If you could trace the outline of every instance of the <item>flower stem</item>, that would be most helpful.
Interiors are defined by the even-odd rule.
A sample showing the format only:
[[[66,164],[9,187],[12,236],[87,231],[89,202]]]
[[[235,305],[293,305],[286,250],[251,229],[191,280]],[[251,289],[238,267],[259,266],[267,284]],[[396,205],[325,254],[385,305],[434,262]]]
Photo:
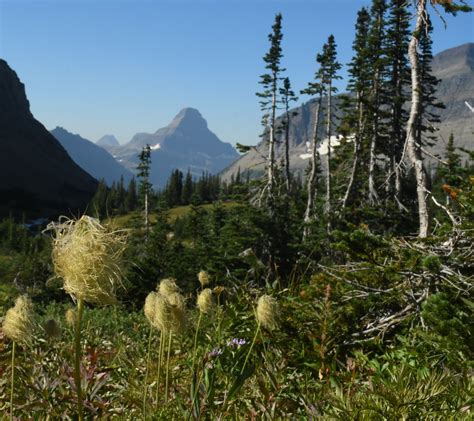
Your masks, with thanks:
[[[14,365],[15,355],[16,343],[17,342],[13,341],[12,349],[11,370],[11,383],[10,404],[10,420],[12,421],[13,419],[13,405],[14,385],[14,373],[15,363]]]
[[[80,369],[81,351],[81,325],[83,310],[83,300],[78,298],[77,305],[77,317],[75,329],[75,370],[74,374],[77,394],[78,420],[81,421],[83,420],[83,403],[82,398],[81,375]]]
[[[157,379],[156,398],[156,402],[158,406],[159,392],[160,383],[161,375],[161,370],[163,358],[164,347],[163,343],[165,338],[164,335],[163,331],[161,331],[160,334],[159,356],[158,361],[158,372]]]
[[[169,334],[168,345],[167,359],[166,370],[166,376],[165,395],[165,400],[167,403],[168,399],[168,395],[169,379],[169,364],[171,349],[172,337],[172,333],[170,330]]]
[[[148,387],[147,383],[148,379],[149,366],[150,362],[150,353],[152,334],[152,327],[150,327],[150,329],[148,341],[147,358],[146,363],[146,369],[144,385],[144,389],[143,408],[143,416],[145,420],[146,418],[146,402]]]
[[[260,323],[257,323],[257,328],[255,334],[248,352],[244,362],[244,364],[240,372],[240,374],[243,374],[244,371],[250,355],[252,351],[256,341],[256,339],[259,333],[260,329]]]
[[[202,317],[202,313],[200,310],[199,315],[194,341],[193,354],[192,369],[193,374],[194,372],[195,362],[196,356],[197,344],[197,340],[201,322]]]

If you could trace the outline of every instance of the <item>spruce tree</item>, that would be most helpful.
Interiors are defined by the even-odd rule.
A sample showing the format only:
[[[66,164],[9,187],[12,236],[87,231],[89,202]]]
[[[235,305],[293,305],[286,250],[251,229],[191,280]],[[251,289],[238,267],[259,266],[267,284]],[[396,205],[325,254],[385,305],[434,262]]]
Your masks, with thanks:
[[[364,140],[366,135],[367,109],[368,98],[370,89],[370,73],[371,71],[369,59],[368,45],[368,37],[370,21],[370,16],[367,8],[363,8],[359,11],[355,28],[356,32],[353,44],[353,49],[355,55],[349,64],[348,69],[349,77],[348,90],[353,96],[346,99],[346,114],[342,123],[349,126],[349,135],[352,135],[353,141],[353,156],[351,172],[342,203],[342,210],[346,207],[354,194],[357,176],[360,172],[362,157],[362,149]]]
[[[285,167],[286,183],[287,192],[290,192],[291,182],[290,157],[289,156],[289,138],[290,120],[292,116],[290,110],[291,102],[296,102],[298,99],[291,87],[290,79],[287,76],[283,81],[283,86],[280,90],[281,97],[281,101],[283,104],[285,112],[283,123],[284,135],[285,154],[284,167]],[[240,174],[240,167],[239,169],[239,176]]]
[[[267,36],[271,45],[268,52],[263,59],[266,64],[265,68],[270,72],[262,75],[259,83],[264,87],[264,91],[256,94],[261,98],[260,102],[261,108],[264,113],[262,120],[263,125],[269,129],[268,136],[268,142],[269,146],[267,162],[267,182],[262,193],[266,194],[268,210],[270,214],[274,214],[275,210],[276,180],[275,150],[276,136],[276,113],[279,100],[279,82],[281,78],[281,74],[285,69],[281,68],[280,62],[283,56],[282,52],[281,43],[283,37],[282,30],[282,15],[278,13],[275,17],[275,22],[272,28],[272,33]]]
[[[382,142],[386,139],[382,124],[382,120],[384,116],[384,112],[383,108],[386,91],[385,79],[386,81],[387,60],[385,48],[386,26],[386,13],[387,7],[386,0],[373,0],[371,11],[372,21],[368,36],[368,44],[367,46],[372,70],[371,91],[368,110],[370,119],[368,184],[368,201],[371,206],[379,203],[379,197],[376,186],[376,163],[377,155]]]
[[[389,11],[387,38],[387,56],[388,76],[387,91],[390,109],[387,145],[385,152],[389,158],[388,173],[386,183],[389,198],[396,203],[401,210],[406,210],[401,198],[402,162],[401,163],[406,136],[405,126],[408,116],[405,105],[409,98],[408,95],[410,83],[410,71],[407,53],[409,41],[409,22],[410,16],[406,0],[391,0]]]
[[[333,121],[333,115],[332,94],[337,93],[338,89],[333,84],[334,80],[341,79],[338,73],[342,66],[337,60],[337,46],[333,35],[330,35],[326,44],[324,44],[322,53],[317,56],[317,60],[320,64],[321,82],[325,87],[325,92],[327,96],[326,117],[326,129],[327,147],[328,149],[326,159],[326,191],[325,212],[327,220],[327,225],[328,233],[331,229],[332,195],[332,188],[331,147],[331,141]]]
[[[151,147],[147,144],[142,150],[139,156],[139,163],[137,167],[137,176],[140,181],[139,187],[140,197],[143,202],[144,208],[144,219],[145,229],[148,234],[149,228],[149,198],[152,191],[152,186],[149,180],[150,171],[151,165]]]

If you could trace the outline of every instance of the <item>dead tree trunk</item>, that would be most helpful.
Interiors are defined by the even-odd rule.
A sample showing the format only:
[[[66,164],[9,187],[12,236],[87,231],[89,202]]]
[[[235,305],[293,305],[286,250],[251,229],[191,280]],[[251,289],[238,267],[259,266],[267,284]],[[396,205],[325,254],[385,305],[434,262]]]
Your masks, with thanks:
[[[427,180],[426,174],[423,165],[423,161],[421,151],[421,145],[416,142],[416,126],[419,121],[421,94],[422,87],[419,80],[419,61],[417,49],[420,36],[425,27],[426,17],[426,0],[418,0],[417,5],[416,24],[409,45],[408,53],[411,66],[412,94],[411,95],[411,108],[407,128],[407,148],[408,156],[415,172],[419,221],[419,237],[424,238],[428,236],[429,228],[429,218]]]
[[[332,110],[332,84],[330,79],[328,86],[327,103],[327,125],[326,129],[327,143],[328,148],[326,162],[327,166],[326,175],[326,197],[325,210],[327,221],[327,231],[330,232],[331,230],[331,202],[332,196],[331,187],[332,183],[331,160],[331,148]]]
[[[313,127],[312,144],[311,171],[307,180],[307,189],[308,197],[306,210],[304,216],[304,220],[303,239],[307,238],[311,232],[309,224],[312,222],[314,215],[314,210],[317,193],[317,170],[318,158],[317,147],[319,119],[322,100],[322,96],[320,94],[316,108]]]

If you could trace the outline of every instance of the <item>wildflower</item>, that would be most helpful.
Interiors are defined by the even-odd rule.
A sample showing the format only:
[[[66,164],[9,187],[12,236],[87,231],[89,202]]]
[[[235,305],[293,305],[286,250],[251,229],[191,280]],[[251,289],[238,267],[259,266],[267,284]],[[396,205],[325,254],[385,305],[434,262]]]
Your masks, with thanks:
[[[205,288],[198,296],[197,301],[197,305],[201,313],[207,313],[213,308],[212,292],[209,288]]]
[[[3,324],[3,332],[8,338],[17,343],[29,344],[31,341],[34,328],[33,305],[30,299],[25,295],[17,297],[14,307],[13,307],[8,310],[5,316]]]
[[[259,298],[257,306],[257,320],[261,325],[269,330],[273,330],[277,328],[277,319],[279,308],[277,301],[272,297],[268,295],[264,295]]]
[[[221,355],[222,355],[223,351],[219,348],[215,347],[217,348],[213,348],[213,350],[208,353],[207,356],[210,358],[216,358]]]
[[[245,339],[233,338],[233,339],[227,342],[227,346],[231,348],[239,348],[247,343]]]
[[[125,249],[125,236],[123,232],[107,230],[97,219],[87,216],[83,216],[78,220],[67,220],[62,223],[50,225],[50,229],[54,229],[53,250],[52,256],[56,275],[64,280],[64,290],[76,300],[100,304],[116,303],[115,290],[121,281],[122,273],[122,256]]]
[[[162,280],[159,284],[158,289],[159,293],[166,297],[167,297],[175,293],[179,293],[180,292],[180,288],[178,287],[176,283],[176,279],[172,278],[167,278]]]
[[[205,271],[201,270],[198,275],[198,279],[200,283],[203,288],[210,283],[209,275],[207,271]]]

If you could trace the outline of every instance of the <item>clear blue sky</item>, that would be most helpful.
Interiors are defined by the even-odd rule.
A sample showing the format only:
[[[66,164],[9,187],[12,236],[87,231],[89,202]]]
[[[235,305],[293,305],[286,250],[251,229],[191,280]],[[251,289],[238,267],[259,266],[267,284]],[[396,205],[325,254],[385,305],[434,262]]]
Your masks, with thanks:
[[[346,0],[128,0],[0,0],[0,57],[6,60],[25,84],[33,113],[49,130],[58,125],[94,141],[106,133],[115,134],[123,144],[138,132],[152,132],[167,124],[181,108],[189,106],[199,109],[208,122],[209,127],[224,141],[254,144],[259,140],[261,114],[255,92],[259,90],[259,75],[265,71],[262,57],[268,49],[267,37],[277,12],[283,13],[283,63],[295,89],[299,92],[312,77],[315,69],[315,56],[330,33],[335,35],[341,63],[347,63],[351,57],[351,47],[357,10],[371,1]],[[474,41],[474,13],[447,19],[448,29],[435,17],[434,51],[438,52],[463,43]]]

